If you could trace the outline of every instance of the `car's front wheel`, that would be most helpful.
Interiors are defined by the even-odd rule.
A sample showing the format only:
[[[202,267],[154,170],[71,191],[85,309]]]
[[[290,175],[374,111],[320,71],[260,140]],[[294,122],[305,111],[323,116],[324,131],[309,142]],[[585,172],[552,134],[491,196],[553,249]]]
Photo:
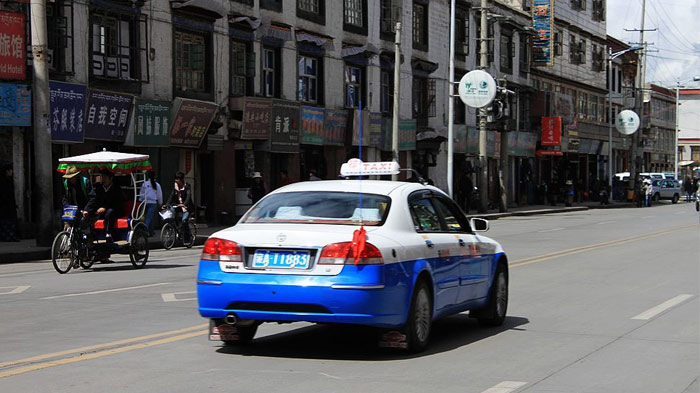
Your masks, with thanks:
[[[429,289],[424,281],[420,281],[415,288],[408,319],[406,329],[408,344],[407,349],[411,352],[417,353],[426,349],[428,344],[432,322],[432,303]]]

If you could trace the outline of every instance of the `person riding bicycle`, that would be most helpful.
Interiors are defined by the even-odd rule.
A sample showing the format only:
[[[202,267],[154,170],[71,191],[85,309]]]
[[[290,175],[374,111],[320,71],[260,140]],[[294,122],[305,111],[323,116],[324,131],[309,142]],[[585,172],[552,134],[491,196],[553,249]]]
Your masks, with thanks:
[[[94,213],[100,218],[105,220],[105,225],[106,239],[111,241],[111,234],[110,232],[114,225],[116,219],[122,215],[122,210],[124,201],[124,197],[121,188],[114,181],[114,173],[104,168],[101,172],[101,183],[96,184],[95,189],[96,196],[89,208],[86,208],[91,214]]]
[[[191,235],[187,223],[190,216],[194,209],[194,204],[192,200],[192,192],[190,184],[186,183],[184,173],[180,172],[177,172],[174,179],[174,188],[167,200],[166,203],[171,206],[177,223],[177,218],[180,217],[180,222],[182,223],[182,227],[185,241],[189,241]],[[166,209],[165,205],[161,208]]]
[[[76,216],[76,225],[82,217],[87,217],[88,213],[87,209],[95,197],[95,191],[89,178],[85,176],[74,166],[68,166],[63,176],[63,187],[62,204],[64,207],[68,205],[77,206],[78,212]]]

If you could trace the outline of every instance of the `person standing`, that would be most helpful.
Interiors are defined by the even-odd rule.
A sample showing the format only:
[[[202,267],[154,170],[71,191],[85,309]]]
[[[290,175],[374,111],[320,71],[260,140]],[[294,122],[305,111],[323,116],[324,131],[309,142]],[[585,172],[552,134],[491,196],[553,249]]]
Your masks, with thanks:
[[[685,191],[686,195],[686,200],[688,203],[691,199],[692,195],[692,191],[694,183],[692,179],[690,177],[686,177],[685,181],[683,183],[683,190]]]
[[[139,201],[140,201],[146,204],[144,215],[144,223],[147,227],[149,236],[154,236],[154,232],[153,228],[154,222],[154,217],[159,208],[163,203],[163,198],[161,186],[155,179],[155,172],[151,170],[147,174],[148,179],[142,186],[140,192]]]
[[[16,234],[17,228],[17,206],[14,191],[13,168],[11,164],[6,164],[2,166],[2,172],[0,172],[0,241],[6,241],[15,242],[19,241]]]
[[[253,179],[253,183],[249,190],[247,195],[249,199],[251,199],[252,203],[255,204],[267,194],[268,190],[260,172],[254,172],[252,179]]]

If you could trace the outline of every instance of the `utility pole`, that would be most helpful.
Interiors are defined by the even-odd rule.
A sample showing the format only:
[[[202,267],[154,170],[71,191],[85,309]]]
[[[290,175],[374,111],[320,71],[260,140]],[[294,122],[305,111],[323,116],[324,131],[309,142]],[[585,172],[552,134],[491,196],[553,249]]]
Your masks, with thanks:
[[[401,55],[400,51],[401,41],[401,22],[397,22],[395,30],[395,48],[394,81],[393,111],[392,126],[392,149],[394,161],[399,162],[399,156],[398,139],[400,100],[399,102],[400,86],[400,77]],[[398,174],[392,174],[392,181],[398,181]]]
[[[639,156],[639,145],[642,140],[642,135],[644,128],[644,116],[643,112],[645,80],[646,44],[644,40],[645,24],[645,16],[646,0],[642,0],[642,14],[639,45],[644,47],[639,55],[637,67],[638,71],[637,94],[635,102],[635,108],[640,118],[640,125],[639,130],[632,135],[632,145],[630,149],[630,175],[628,187],[632,188],[636,193],[639,188],[639,184],[636,176],[640,172],[641,160]],[[642,198],[642,195],[637,195],[637,198]]]
[[[499,212],[507,212],[508,206],[508,197],[507,193],[508,177],[509,164],[508,147],[508,132],[512,130],[508,130],[507,125],[503,127],[500,135],[501,139],[500,150],[500,168],[499,172],[500,188]],[[507,88],[507,80],[505,75],[502,80],[502,85],[500,87],[504,93],[502,96],[504,101],[504,112],[508,106],[509,96]],[[512,107],[507,110],[512,111]],[[505,116],[505,112],[501,115]]]
[[[454,48],[455,44],[455,4],[456,0],[451,0],[450,15],[450,30],[449,65],[448,94],[448,141],[447,164],[447,179],[448,195],[452,198],[454,195],[454,189],[453,185],[454,179],[454,166],[453,162],[454,150],[454,60],[455,52]]]
[[[35,183],[34,192],[37,201],[36,220],[36,246],[50,246],[53,238],[53,225],[54,213],[53,209],[52,168],[52,148],[51,132],[49,124],[49,78],[47,61],[48,51],[47,43],[46,4],[45,0],[31,0],[30,9],[33,62],[33,96],[34,106],[33,110]]]
[[[478,207],[478,213],[486,213],[488,204],[488,172],[487,149],[487,133],[486,129],[487,123],[487,111],[485,107],[479,109],[479,193],[480,204]],[[481,0],[480,38],[480,62],[479,69],[484,70],[488,68],[488,47],[487,43],[488,37],[487,4],[487,0]]]

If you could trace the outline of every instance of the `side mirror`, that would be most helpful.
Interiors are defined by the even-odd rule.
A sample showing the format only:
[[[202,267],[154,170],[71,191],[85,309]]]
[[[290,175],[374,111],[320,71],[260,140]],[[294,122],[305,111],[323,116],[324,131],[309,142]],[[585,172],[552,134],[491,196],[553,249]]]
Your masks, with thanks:
[[[472,228],[474,232],[485,232],[489,230],[489,221],[481,218],[471,218],[470,221],[470,225]]]

